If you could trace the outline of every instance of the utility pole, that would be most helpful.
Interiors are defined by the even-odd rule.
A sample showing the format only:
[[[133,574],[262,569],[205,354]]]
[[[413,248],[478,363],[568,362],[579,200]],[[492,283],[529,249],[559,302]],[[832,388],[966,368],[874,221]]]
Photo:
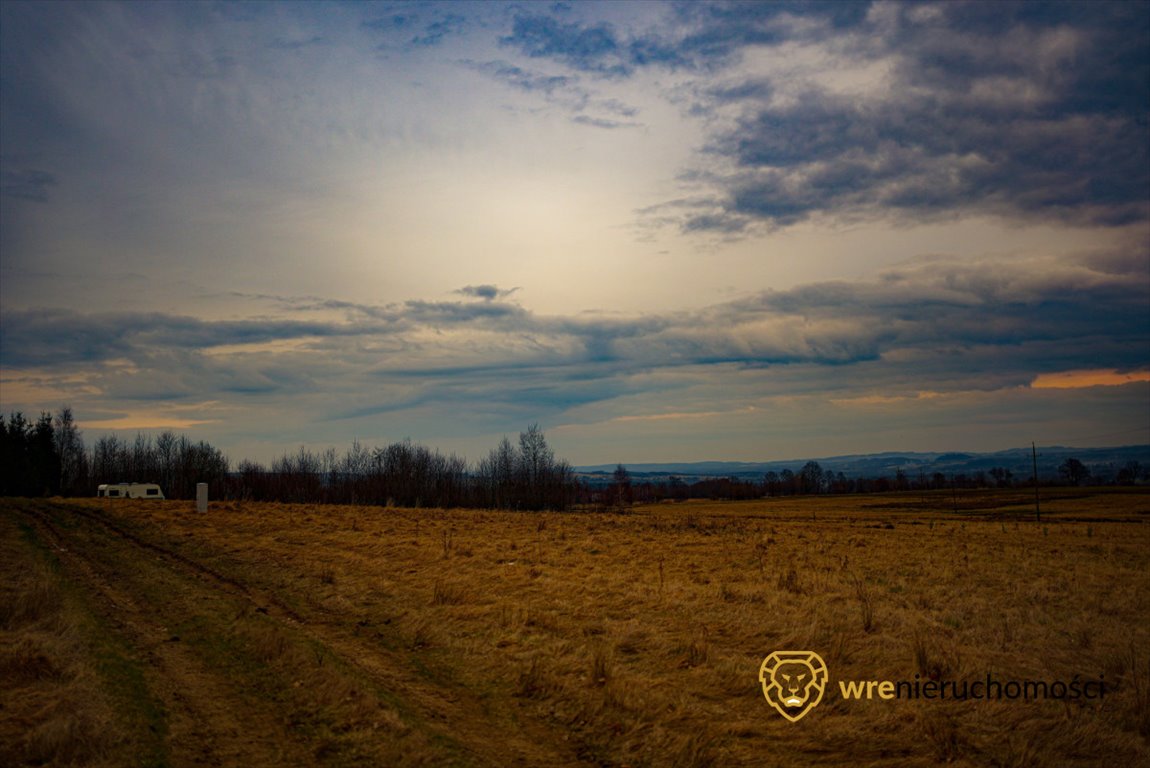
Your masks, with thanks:
[[[1032,456],[1034,479],[1035,500],[1036,514],[1036,522],[1041,522],[1040,511],[1039,490],[1037,469],[1036,448],[1035,444],[1032,440]]]

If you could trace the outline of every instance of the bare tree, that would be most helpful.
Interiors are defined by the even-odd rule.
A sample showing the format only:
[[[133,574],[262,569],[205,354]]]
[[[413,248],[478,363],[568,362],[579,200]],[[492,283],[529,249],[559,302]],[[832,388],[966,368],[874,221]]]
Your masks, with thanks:
[[[613,474],[613,480],[610,492],[610,507],[617,511],[623,511],[629,508],[633,502],[633,494],[631,478],[629,472],[622,464],[618,464]]]
[[[1116,482],[1121,485],[1132,485],[1145,476],[1145,472],[1139,461],[1131,460],[1126,463],[1118,472],[1116,476]]]
[[[83,491],[83,486],[87,481],[88,467],[87,456],[84,446],[81,432],[75,423],[71,408],[64,405],[56,416],[54,437],[60,464],[60,492],[65,495],[75,495]]]
[[[808,461],[800,471],[798,478],[800,486],[801,492],[805,494],[816,494],[822,492],[824,477],[824,472],[821,466],[815,461]]]
[[[1072,457],[1066,459],[1059,468],[1059,472],[1064,476],[1071,485],[1079,485],[1084,481],[1089,479],[1091,474],[1089,469],[1078,459]]]

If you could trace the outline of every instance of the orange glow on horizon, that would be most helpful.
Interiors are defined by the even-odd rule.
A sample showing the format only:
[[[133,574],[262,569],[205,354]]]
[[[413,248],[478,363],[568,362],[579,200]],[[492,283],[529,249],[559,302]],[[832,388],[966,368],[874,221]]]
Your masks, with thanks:
[[[214,423],[219,420],[202,420],[165,416],[134,415],[113,419],[82,421],[79,426],[86,429],[132,430],[152,429],[187,429],[198,425]]]
[[[1061,389],[1082,388],[1098,386],[1118,386],[1138,382],[1150,382],[1150,371],[1137,371],[1125,373],[1121,373],[1114,369],[1101,369],[1097,370],[1076,370],[1045,374],[1039,374],[1031,384],[1031,388],[1040,389]]]
[[[213,401],[167,406],[159,412],[138,412],[115,418],[94,420],[82,420],[79,425],[83,428],[121,430],[164,429],[187,429],[198,425],[218,423],[220,419],[191,418],[179,415],[180,412],[202,412],[206,410],[220,410],[219,402]]]

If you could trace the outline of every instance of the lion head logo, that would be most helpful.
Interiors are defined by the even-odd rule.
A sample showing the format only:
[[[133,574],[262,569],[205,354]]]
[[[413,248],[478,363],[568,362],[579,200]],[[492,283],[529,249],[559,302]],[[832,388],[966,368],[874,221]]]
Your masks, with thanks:
[[[804,716],[821,701],[828,677],[826,664],[818,654],[810,651],[777,651],[770,654],[761,664],[759,676],[765,698],[780,714],[794,723]]]

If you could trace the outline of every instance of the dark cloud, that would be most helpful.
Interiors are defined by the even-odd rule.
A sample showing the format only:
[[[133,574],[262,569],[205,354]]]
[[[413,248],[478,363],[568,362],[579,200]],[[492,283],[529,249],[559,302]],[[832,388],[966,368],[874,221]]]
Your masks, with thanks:
[[[605,23],[590,25],[564,22],[550,16],[533,14],[515,16],[511,34],[502,38],[500,42],[504,45],[515,48],[529,57],[555,59],[580,71],[609,76],[627,75],[631,72],[633,65],[613,27]]]
[[[973,265],[958,265],[940,261],[926,260],[883,275],[880,281],[865,283],[824,283],[766,295],[729,307],[729,312],[744,319],[761,315],[801,316],[815,327],[844,327],[848,324],[868,329],[865,336],[882,350],[916,349],[930,354],[942,349],[1013,348],[1019,360],[999,359],[996,364],[1008,370],[1024,360],[1023,366],[1041,365],[1050,350],[1044,347],[1038,355],[1024,349],[1027,345],[1053,343],[1063,345],[1061,358],[1075,358],[1077,367],[1137,367],[1150,363],[1150,358],[1139,347],[1148,337],[1143,317],[1150,311],[1150,299],[1140,287],[1125,280],[1107,279],[1086,269],[1048,263],[1041,265],[1051,272],[1030,274],[1022,264],[1001,265],[990,262]]]
[[[533,58],[548,59],[584,73],[623,79],[648,66],[699,73],[732,72],[720,84],[703,80],[688,111],[712,118],[721,113],[738,115],[732,124],[716,121],[706,151],[719,208],[684,213],[677,221],[685,231],[747,232],[751,223],[783,227],[815,216],[926,219],[974,214],[1108,226],[1145,220],[1150,214],[1150,7],[1144,3],[982,3],[897,4],[780,2],[687,4],[676,7],[672,24],[628,34],[605,22],[584,23],[538,14],[518,14],[502,44]],[[839,93],[815,82],[799,83],[735,68],[747,50],[780,50],[785,42],[821,48],[825,57],[861,69],[873,64],[886,67],[888,82],[867,92]],[[618,127],[613,119],[582,114],[576,121],[601,127]]]
[[[890,88],[862,99],[812,88],[787,100],[775,100],[775,85],[759,79],[715,89],[703,100],[713,107],[738,107],[744,114],[733,127],[716,135],[707,149],[727,164],[722,213],[684,219],[686,229],[710,226],[725,232],[748,219],[783,226],[820,214],[929,218],[973,213],[1102,225],[1121,225],[1146,219],[1150,205],[1150,119],[1150,48],[1145,45],[1150,5],[1102,4],[1083,14],[1083,6],[1052,5],[1041,11],[1011,4],[945,3],[936,7],[937,14],[916,23],[910,18],[927,10],[926,6],[900,5],[894,31],[881,29],[872,21],[856,23],[868,36],[855,53],[865,60],[893,62]]]
[[[468,26],[468,19],[462,14],[441,12],[434,6],[429,5],[422,8],[417,6],[412,12],[396,13],[362,21],[359,27],[385,37],[402,35],[406,37],[406,45],[418,48],[433,48],[439,46],[446,38],[466,33]]]
[[[638,109],[617,99],[605,99],[596,103],[597,107],[603,110],[622,117],[633,117],[638,113]]]
[[[501,38],[500,43],[533,58],[548,58],[562,63],[579,71],[604,77],[622,77],[630,75],[638,68],[655,65],[670,67],[687,66],[690,62],[681,54],[682,42],[656,34],[628,36],[617,31],[613,25],[605,22],[590,24],[563,21],[555,17],[537,14],[520,14],[514,18],[511,34]]]
[[[940,258],[920,259],[882,274],[877,280],[812,284],[719,306],[642,342],[654,349],[664,345],[668,360],[678,353],[693,361],[736,362],[755,365],[788,362],[839,364],[882,359],[891,353],[943,360],[980,361],[974,368],[945,367],[957,387],[984,375],[1075,367],[1145,368],[1150,362],[1150,335],[1144,319],[1150,314],[1146,266],[1134,267],[1132,272],[1101,271],[1091,266],[1101,260],[1114,266],[1123,260],[1091,257],[1077,260],[1038,259],[1029,261],[989,259],[963,263]],[[917,381],[921,372],[889,363],[898,380]]]
[[[596,117],[584,114],[573,116],[571,121],[577,124],[606,129],[613,129],[629,127],[637,127],[639,124],[632,121],[623,121],[600,117]]]
[[[477,303],[409,301],[404,303],[404,316],[412,321],[432,326],[474,323],[523,319],[528,316],[527,311],[515,305],[489,301]]]
[[[748,45],[774,45],[793,38],[795,33],[780,25],[779,20],[791,15],[824,16],[836,6],[861,6],[850,13],[865,12],[864,4],[831,3],[747,3],[683,4],[677,7],[678,15],[677,22],[685,31],[675,45],[679,57],[674,63],[687,64],[700,70],[726,65]]]
[[[556,91],[573,87],[579,81],[574,77],[559,75],[547,75],[530,71],[503,61],[494,61],[478,62],[464,59],[460,63],[472,70],[479,72],[510,86],[526,92],[540,92],[548,96]]]
[[[732,215],[727,212],[713,212],[709,213],[695,213],[682,220],[682,229],[686,232],[700,231],[711,232],[716,232],[728,235],[734,235],[742,233],[749,227],[749,217],[742,215]]]
[[[417,16],[410,14],[394,14],[390,16],[366,20],[360,23],[360,27],[376,32],[386,32],[394,30],[403,30],[412,28],[418,21]]]
[[[1144,3],[1108,2],[1089,4],[1070,2],[1037,2],[985,3],[943,3],[929,19],[915,19],[917,10],[912,3],[902,7],[888,41],[889,48],[906,54],[899,66],[899,77],[911,84],[961,94],[989,77],[1019,78],[1042,89],[1049,102],[1045,109],[1079,113],[1144,113],[1150,98],[1146,86],[1150,63],[1150,48],[1144,43],[1150,32],[1150,11]]]
[[[498,299],[507,297],[519,290],[518,287],[507,289],[501,289],[497,286],[492,284],[482,284],[480,285],[469,285],[456,290],[455,293],[466,296],[482,299],[489,302]]]
[[[510,34],[500,39],[502,45],[513,48],[532,58],[548,58],[565,64],[579,71],[610,77],[625,77],[641,68],[656,66],[669,69],[708,70],[727,64],[747,46],[776,44],[800,36],[812,36],[813,30],[808,27],[797,32],[786,20],[791,17],[809,17],[823,20],[828,31],[857,25],[866,16],[867,5],[863,3],[778,2],[764,3],[733,2],[729,3],[686,3],[674,6],[672,31],[654,29],[638,34],[625,34],[607,22],[591,23],[569,22],[541,14],[525,13],[515,16]]]
[[[633,120],[619,118],[632,118],[638,113],[638,109],[615,98],[593,98],[590,92],[580,84],[579,78],[574,76],[547,74],[528,70],[504,61],[482,61],[462,60],[460,64],[516,89],[529,93],[540,94],[550,102],[570,111],[572,123],[607,129],[641,126]],[[584,112],[590,109],[607,115],[594,115]]]
[[[279,340],[386,332],[384,326],[342,325],[333,323],[280,320],[209,321],[191,317],[156,313],[109,313],[89,314],[67,310],[41,309],[6,312],[0,328],[0,362],[14,368],[37,366],[51,367],[100,362],[121,358],[133,359],[155,349],[202,350],[223,345],[252,344]]]
[[[423,32],[410,40],[411,44],[422,47],[433,47],[439,45],[446,37],[462,33],[466,30],[467,24],[465,17],[457,14],[447,14],[426,25]]]
[[[925,217],[975,212],[1017,217],[1048,218],[1106,225],[1128,224],[1146,217],[1150,167],[1145,130],[1139,120],[1070,114],[1033,116],[940,103],[938,93],[884,108],[865,108],[834,97],[809,93],[798,105],[780,109],[765,108],[716,140],[711,149],[731,162],[724,213],[786,225],[818,213],[842,214],[891,212]]]

